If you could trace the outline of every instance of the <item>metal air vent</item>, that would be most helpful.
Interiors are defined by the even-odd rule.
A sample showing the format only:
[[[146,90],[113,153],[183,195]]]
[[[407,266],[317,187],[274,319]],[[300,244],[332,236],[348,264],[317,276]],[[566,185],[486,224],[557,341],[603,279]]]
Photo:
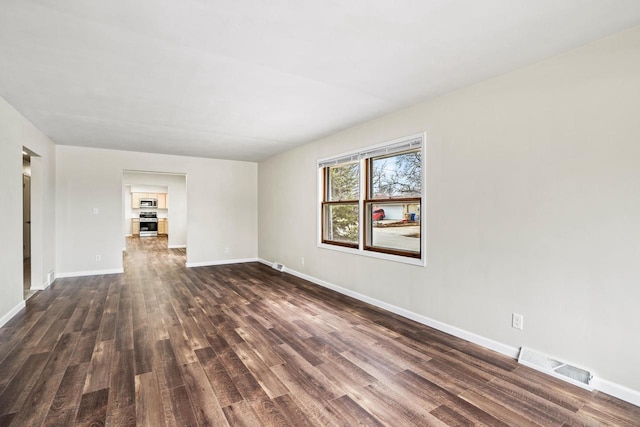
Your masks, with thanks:
[[[518,362],[527,366],[588,390],[593,390],[592,384],[593,376],[590,371],[580,368],[527,348],[522,347],[519,354]]]

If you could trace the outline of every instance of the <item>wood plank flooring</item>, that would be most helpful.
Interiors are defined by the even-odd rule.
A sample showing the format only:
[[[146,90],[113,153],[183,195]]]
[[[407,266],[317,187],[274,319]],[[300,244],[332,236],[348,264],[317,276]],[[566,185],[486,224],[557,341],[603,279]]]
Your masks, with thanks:
[[[555,426],[640,425],[640,409],[599,392],[590,393],[516,364],[514,360],[256,263],[186,269],[184,250],[167,250],[165,238],[130,238],[125,258],[125,274],[59,279],[48,290],[39,292],[27,302],[27,307],[0,330],[0,426],[226,426],[351,426],[472,425]]]

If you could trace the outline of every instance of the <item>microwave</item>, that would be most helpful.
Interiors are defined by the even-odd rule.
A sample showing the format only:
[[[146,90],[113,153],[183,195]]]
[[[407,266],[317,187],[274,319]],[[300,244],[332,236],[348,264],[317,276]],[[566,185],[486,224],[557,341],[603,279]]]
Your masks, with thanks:
[[[157,208],[158,203],[158,199],[146,198],[141,198],[140,201],[140,208]]]

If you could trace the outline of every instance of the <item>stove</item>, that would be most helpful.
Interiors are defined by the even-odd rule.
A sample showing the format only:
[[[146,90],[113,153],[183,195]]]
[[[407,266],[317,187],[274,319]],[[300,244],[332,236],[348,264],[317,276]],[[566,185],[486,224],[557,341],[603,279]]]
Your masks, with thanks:
[[[158,226],[157,221],[158,223],[156,212],[140,212],[140,237],[157,237]]]

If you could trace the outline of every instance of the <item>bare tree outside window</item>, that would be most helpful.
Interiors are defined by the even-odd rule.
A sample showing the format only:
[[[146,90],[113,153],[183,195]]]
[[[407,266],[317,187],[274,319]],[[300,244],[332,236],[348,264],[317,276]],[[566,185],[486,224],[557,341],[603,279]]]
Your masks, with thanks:
[[[398,154],[388,157],[372,159],[372,194],[373,198],[397,198],[420,197],[421,192],[422,172],[421,151]]]

